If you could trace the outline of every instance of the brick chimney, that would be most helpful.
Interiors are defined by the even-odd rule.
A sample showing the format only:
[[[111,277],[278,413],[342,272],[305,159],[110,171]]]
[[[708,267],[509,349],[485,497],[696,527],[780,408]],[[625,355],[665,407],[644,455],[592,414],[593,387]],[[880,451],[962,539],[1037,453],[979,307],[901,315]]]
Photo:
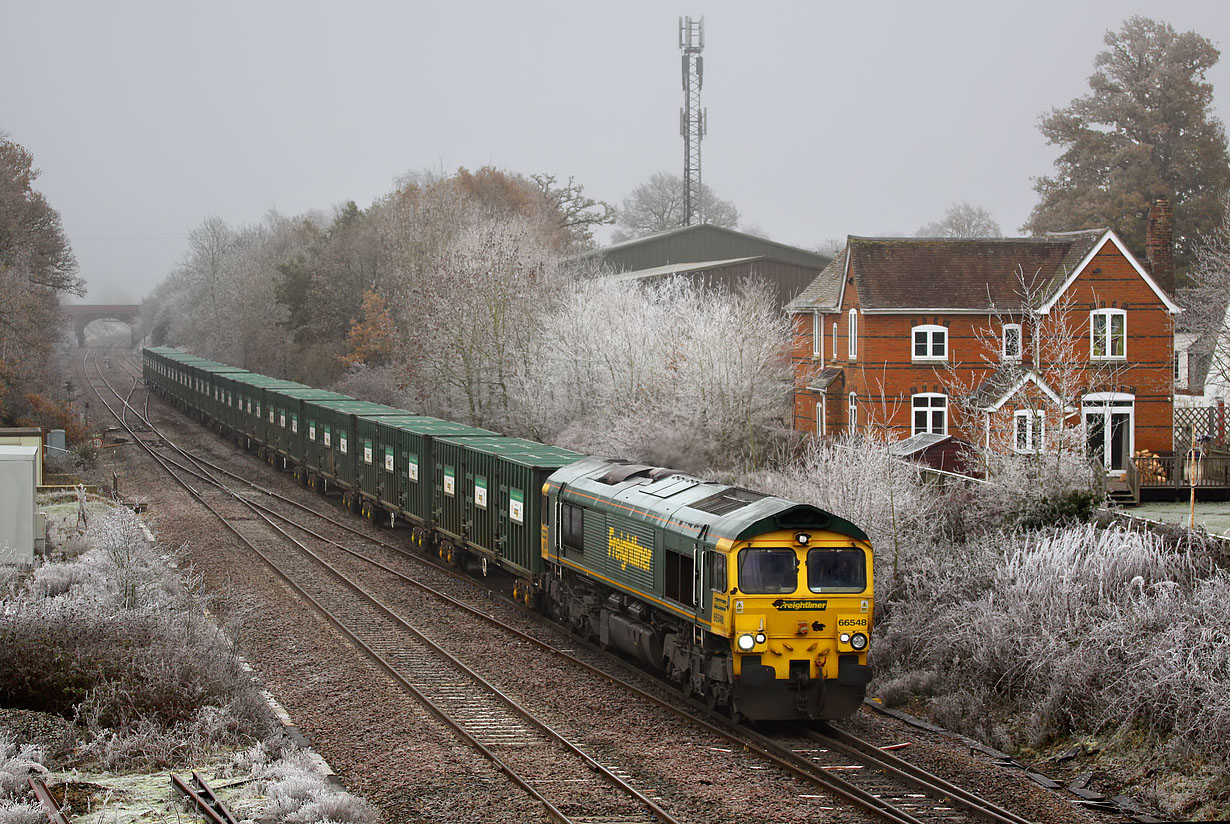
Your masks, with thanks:
[[[1173,253],[1173,217],[1171,207],[1167,198],[1158,198],[1151,207],[1147,218],[1146,239],[1146,255],[1154,281],[1168,294],[1173,295],[1175,287]]]

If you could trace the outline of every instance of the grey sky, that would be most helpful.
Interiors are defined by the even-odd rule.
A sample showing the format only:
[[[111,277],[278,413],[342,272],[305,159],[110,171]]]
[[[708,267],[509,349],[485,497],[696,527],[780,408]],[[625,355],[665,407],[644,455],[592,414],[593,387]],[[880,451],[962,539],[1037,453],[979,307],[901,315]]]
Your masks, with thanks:
[[[1036,129],[1038,115],[1083,93],[1104,33],[1134,13],[1152,16],[1228,47],[1230,3],[1219,0],[1022,2],[611,3],[207,2],[63,2],[0,0],[0,128],[33,153],[43,173],[36,184],[59,210],[95,302],[139,300],[176,265],[190,229],[211,214],[236,224],[259,220],[269,208],[293,215],[353,199],[365,207],[408,170],[492,165],[515,172],[574,175],[590,195],[616,204],[653,171],[682,172],[678,109],[682,102],[677,17],[706,16],[704,105],[709,111],[709,133],[703,145],[704,181],[739,207],[744,220],[780,241],[808,246],[843,235],[914,231],[962,199],[989,209],[1008,233],[1015,233],[1036,201],[1030,178],[1050,172],[1055,154]],[[1222,121],[1230,120],[1230,53],[1210,75]]]

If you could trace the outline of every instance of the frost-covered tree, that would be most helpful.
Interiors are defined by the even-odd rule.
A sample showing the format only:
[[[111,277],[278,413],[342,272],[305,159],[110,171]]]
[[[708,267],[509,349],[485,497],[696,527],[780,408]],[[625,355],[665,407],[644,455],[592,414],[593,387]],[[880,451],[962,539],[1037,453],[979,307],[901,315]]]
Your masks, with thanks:
[[[635,188],[623,201],[616,215],[617,230],[612,237],[613,241],[618,242],[685,226],[684,201],[684,185],[681,177],[664,172],[656,172],[649,179]],[[727,228],[735,228],[740,215],[734,204],[717,196],[710,187],[701,183],[699,216],[702,222]]]
[[[1182,320],[1185,328],[1200,336],[1200,343],[1193,348],[1195,353],[1210,360],[1205,390],[1206,394],[1224,397],[1230,394],[1230,191],[1223,197],[1223,215],[1221,223],[1212,231],[1201,236],[1195,247],[1195,263],[1190,272],[1192,287],[1184,291],[1182,298],[1185,310]]]
[[[916,237],[950,238],[949,239],[1002,237],[1002,230],[989,211],[981,207],[971,205],[967,201],[952,205],[941,221],[935,221],[925,224],[915,233]]]
[[[536,348],[535,368],[520,376],[520,418],[530,426],[530,436],[545,438],[576,449],[699,471],[711,465],[734,465],[762,455],[772,434],[782,429],[789,391],[788,327],[766,290],[753,286],[735,292],[707,288],[682,278],[636,287],[607,277],[576,278],[555,309],[544,319]]]
[[[480,216],[462,228],[435,264],[433,276],[409,283],[399,320],[402,330],[401,366],[412,397],[419,407],[478,426],[507,429],[514,423],[509,385],[517,374],[536,367],[534,339],[543,312],[559,289],[559,258],[536,237],[529,222],[522,219],[492,219]]]

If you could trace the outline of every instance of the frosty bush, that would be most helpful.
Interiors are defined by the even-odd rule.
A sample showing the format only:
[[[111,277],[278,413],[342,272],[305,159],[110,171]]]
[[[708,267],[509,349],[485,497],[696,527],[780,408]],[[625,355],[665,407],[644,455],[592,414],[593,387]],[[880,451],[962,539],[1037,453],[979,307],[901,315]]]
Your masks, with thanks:
[[[0,824],[45,824],[47,819],[46,814],[39,803],[31,803],[19,801],[11,801],[0,799]]]
[[[25,788],[27,780],[33,772],[43,772],[42,764],[43,754],[38,748],[28,745],[19,746],[6,732],[0,731],[0,795],[12,795]]]
[[[1213,759],[1224,765],[1230,752],[1230,574],[1216,565],[1206,549],[1189,543],[1170,548],[1158,536],[1120,526],[1101,528],[1086,524],[1050,530],[991,536],[951,562],[963,584],[960,588],[929,572],[903,584],[911,596],[899,600],[889,621],[877,627],[876,662],[886,680],[939,678],[941,720],[1005,746],[1036,746],[1057,735],[1143,732],[1156,745],[1177,754]],[[986,706],[1017,720],[1011,729],[988,729]],[[938,558],[922,565],[928,570],[946,559]]]
[[[316,769],[307,754],[300,750],[285,750],[280,759],[270,761],[264,747],[256,747],[236,760],[236,768],[249,771],[257,779],[247,790],[253,797],[263,797],[264,807],[257,815],[257,820],[262,823],[312,824],[316,822],[333,822],[337,824],[375,824],[379,819],[378,813],[368,802],[328,783]]]
[[[139,756],[149,763],[165,763],[176,754],[201,752],[212,745],[264,730],[268,720],[262,704],[218,630],[205,619],[199,604],[156,550],[148,546],[131,511],[118,510],[93,522],[87,536],[92,548],[74,562],[41,566],[26,588],[12,591],[0,601],[0,704],[77,718],[92,738],[87,751],[114,765]]]

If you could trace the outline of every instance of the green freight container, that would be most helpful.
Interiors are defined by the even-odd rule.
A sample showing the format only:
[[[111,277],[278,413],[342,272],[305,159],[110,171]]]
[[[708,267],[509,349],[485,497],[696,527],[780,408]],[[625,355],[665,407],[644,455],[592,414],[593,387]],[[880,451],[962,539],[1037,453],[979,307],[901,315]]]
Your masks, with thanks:
[[[205,374],[208,382],[212,389],[213,399],[211,409],[211,414],[216,423],[229,427],[238,402],[232,383],[236,376],[253,374],[245,370],[241,370],[223,366],[200,367]]]
[[[363,450],[363,459],[358,462],[359,484],[362,492],[420,525],[431,524],[433,498],[431,475],[435,439],[441,437],[499,437],[497,433],[427,416],[402,415],[366,415],[358,418],[356,435]]]
[[[434,484],[436,526],[443,533],[460,544],[497,560],[502,566],[520,575],[541,573],[541,491],[546,478],[558,469],[582,459],[582,455],[563,449],[515,438],[492,438],[438,438],[435,443]]]
[[[360,447],[357,443],[356,418],[361,415],[406,414],[403,410],[385,405],[356,400],[303,400],[302,413],[308,428],[308,439],[303,442],[304,466],[324,475],[343,488],[348,490],[356,488],[356,454]]]
[[[325,390],[296,386],[292,387],[266,387],[265,398],[270,410],[275,412],[274,421],[268,425],[269,440],[267,445],[277,453],[300,463],[303,452],[301,434],[305,428],[306,420],[302,405],[306,401],[354,401],[348,396]]]
[[[286,407],[284,392],[296,390],[312,390],[304,384],[292,381],[280,381],[263,385],[258,399],[261,419],[258,425],[261,440],[269,449],[276,449],[284,440],[283,434],[289,432],[290,422]]]
[[[189,406],[194,409],[200,409],[198,398],[199,392],[199,401],[203,402],[204,396],[200,389],[200,381],[195,371],[190,367],[194,364],[205,360],[196,356],[181,352],[167,354],[168,375],[167,391],[170,396],[184,406]]]
[[[234,375],[225,377],[228,387],[235,395],[235,404],[230,411],[229,425],[235,431],[263,445],[267,433],[261,412],[264,388],[271,386],[294,386],[294,382],[268,377],[253,372],[246,375]]]

